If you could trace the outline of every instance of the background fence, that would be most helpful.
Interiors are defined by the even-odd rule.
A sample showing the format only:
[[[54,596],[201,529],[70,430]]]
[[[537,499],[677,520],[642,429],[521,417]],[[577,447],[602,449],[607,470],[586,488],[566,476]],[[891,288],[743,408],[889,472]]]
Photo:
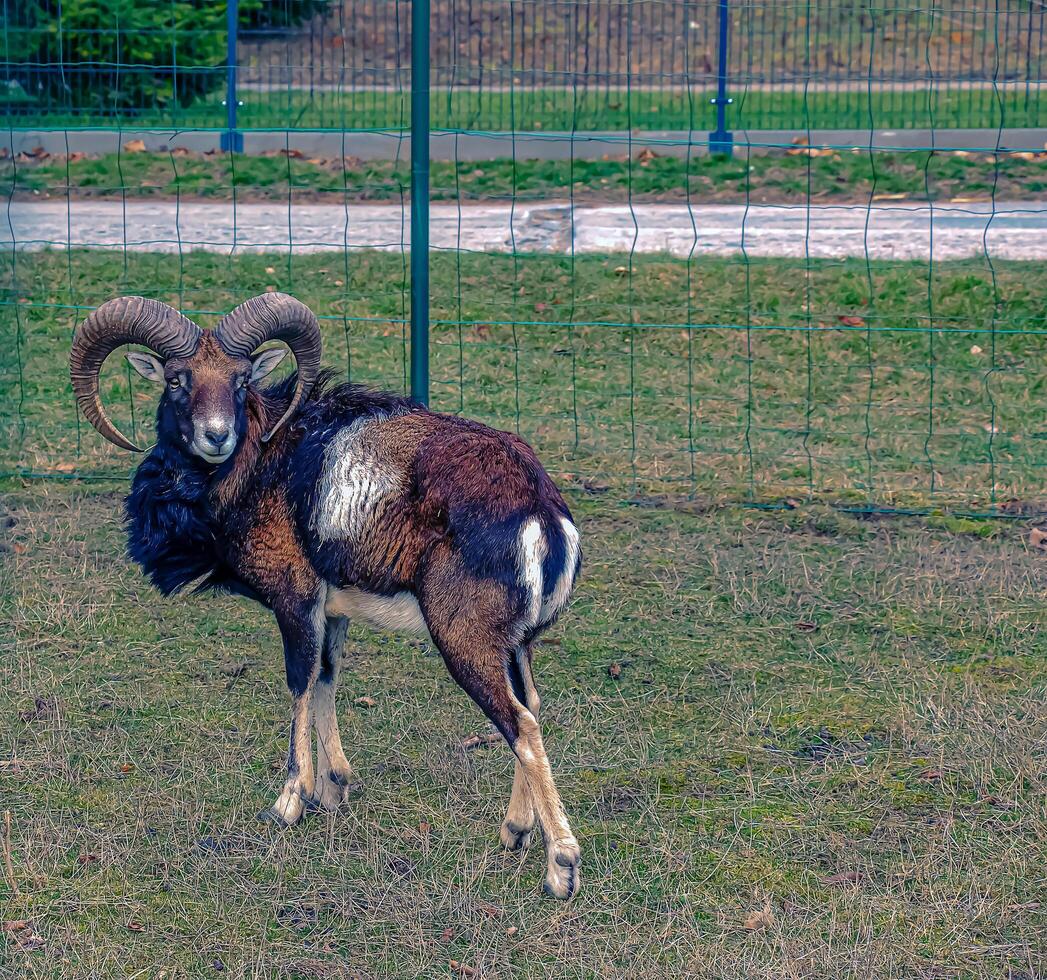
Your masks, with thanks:
[[[1036,0],[945,0],[936,4],[747,2],[726,3],[730,29],[724,58],[719,55],[719,0],[434,0],[432,7],[433,120],[436,128],[615,130],[631,125],[655,129],[709,129],[714,114],[710,103],[721,68],[734,98],[728,117],[735,128],[866,128],[871,115],[880,128],[955,127],[1039,126],[1044,52],[1044,5]],[[226,67],[229,45],[224,2],[181,0],[165,4],[97,3],[92,0],[4,0],[2,51],[6,108],[24,125],[127,125],[221,127],[225,124]],[[404,125],[410,80],[408,0],[241,0],[236,43],[242,123],[248,127],[395,128]]]
[[[1043,398],[1047,158],[1040,123],[1045,5],[1025,0],[912,4],[510,0],[431,0],[431,394],[434,407],[478,416],[526,435],[560,476],[589,488],[721,496],[761,503],[817,495],[858,507],[934,507],[1018,513],[1042,500],[1047,437]],[[117,291],[153,294],[206,318],[267,287],[294,291],[324,318],[329,359],[354,379],[406,388],[410,355],[410,2],[395,0],[242,0],[233,37],[224,3],[206,0],[151,4],[4,0],[1,74],[6,122],[2,392],[7,418],[3,469],[9,474],[123,475],[129,463],[78,421],[64,375],[70,329],[84,312]],[[153,397],[114,362],[105,382],[126,426],[148,431]],[[736,141],[733,159],[706,153],[719,107]]]

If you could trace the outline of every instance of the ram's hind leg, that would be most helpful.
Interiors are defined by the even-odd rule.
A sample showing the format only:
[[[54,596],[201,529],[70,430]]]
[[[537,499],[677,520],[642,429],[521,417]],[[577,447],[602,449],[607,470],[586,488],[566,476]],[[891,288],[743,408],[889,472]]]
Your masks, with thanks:
[[[320,667],[315,686],[313,698],[313,718],[317,741],[316,790],[310,802],[323,809],[334,810],[346,799],[352,779],[352,770],[343,750],[337,717],[336,698],[342,655],[348,623],[344,617],[328,617]]]
[[[526,704],[527,695],[518,672],[517,645],[510,636],[514,615],[504,591],[493,583],[473,580],[456,565],[451,557],[434,556],[422,598],[424,618],[452,676],[484,711],[506,739],[517,757],[521,779],[543,832],[547,859],[546,890],[556,897],[569,898],[579,886],[580,851],[565,814],[553,777],[536,716]],[[523,798],[516,796],[521,812]]]
[[[509,805],[500,829],[500,837],[504,846],[511,851],[521,850],[528,846],[535,823],[535,810],[523,765],[518,758],[515,764],[514,777]],[[507,665],[511,684],[519,699],[521,692],[527,708],[537,721],[539,716],[540,700],[533,682],[531,667],[532,653],[529,646],[520,646],[515,652],[515,657]]]

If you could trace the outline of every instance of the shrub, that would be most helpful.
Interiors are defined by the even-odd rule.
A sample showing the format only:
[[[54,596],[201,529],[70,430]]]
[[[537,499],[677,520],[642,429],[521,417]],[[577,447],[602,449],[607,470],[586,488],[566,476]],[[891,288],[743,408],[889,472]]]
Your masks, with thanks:
[[[115,114],[188,104],[192,99],[222,84],[226,49],[226,0],[60,0],[24,0],[14,5],[14,15],[6,3],[3,39],[9,97],[4,101],[15,111],[21,106],[76,109]],[[324,7],[324,0],[240,0],[240,17],[242,25],[285,25],[297,22]]]

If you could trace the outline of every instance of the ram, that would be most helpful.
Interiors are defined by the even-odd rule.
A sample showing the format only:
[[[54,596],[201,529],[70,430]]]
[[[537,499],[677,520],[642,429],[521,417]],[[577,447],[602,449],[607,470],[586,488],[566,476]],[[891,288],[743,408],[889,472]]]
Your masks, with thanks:
[[[248,300],[206,331],[166,304],[139,297],[116,298],[99,307],[75,331],[70,360],[73,389],[82,412],[101,434],[121,448],[139,451],[112,423],[100,399],[99,372],[106,357],[122,344],[138,344],[154,352],[126,355],[138,373],[163,387],[157,414],[157,442],[137,470],[125,507],[129,554],[164,595],[186,588],[222,590],[251,597],[273,611],[283,639],[287,682],[292,699],[287,777],[276,803],[264,814],[281,825],[296,824],[308,807],[336,809],[345,799],[352,773],[340,739],[334,699],[348,620],[430,636],[452,676],[503,734],[516,758],[512,794],[499,836],[510,850],[525,847],[537,822],[544,836],[547,860],[546,891],[565,899],[578,889],[580,853],[557,791],[539,727],[539,699],[531,670],[534,641],[564,610],[580,567],[579,537],[568,508],[531,448],[520,438],[462,418],[435,413],[402,397],[347,384],[334,385],[320,368],[321,340],[317,319],[300,301],[275,292]],[[287,352],[282,347],[258,349],[273,339],[288,345],[298,368],[285,382],[258,386]],[[312,760],[312,731],[316,732],[317,765]]]

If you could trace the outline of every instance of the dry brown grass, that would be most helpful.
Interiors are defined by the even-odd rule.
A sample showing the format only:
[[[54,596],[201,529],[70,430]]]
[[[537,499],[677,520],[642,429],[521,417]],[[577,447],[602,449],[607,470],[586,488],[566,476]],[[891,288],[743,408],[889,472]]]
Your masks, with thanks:
[[[11,488],[0,597],[4,621],[0,779],[12,822],[12,862],[21,897],[3,885],[5,930],[0,941],[0,975],[14,977],[424,977],[460,975],[462,963],[481,977],[1038,977],[1045,971],[1047,682],[1046,555],[1027,549],[1021,526],[968,522],[861,522],[820,509],[775,514],[682,507],[644,508],[577,498],[588,562],[577,602],[538,660],[551,755],[584,852],[583,890],[569,905],[541,897],[541,855],[514,858],[499,849],[496,832],[512,780],[509,754],[499,745],[466,752],[461,741],[487,727],[424,645],[356,632],[340,702],[346,745],[367,791],[343,812],[283,834],[254,820],[277,790],[287,715],[278,642],[270,617],[239,600],[158,599],[122,558],[116,494],[38,483]]]

